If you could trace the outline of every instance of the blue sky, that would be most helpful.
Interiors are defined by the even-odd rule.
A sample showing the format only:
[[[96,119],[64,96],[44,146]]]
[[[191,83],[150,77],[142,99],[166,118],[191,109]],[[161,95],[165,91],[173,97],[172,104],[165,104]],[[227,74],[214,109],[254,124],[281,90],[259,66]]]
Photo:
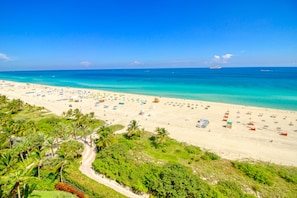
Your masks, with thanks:
[[[238,66],[297,66],[297,0],[291,0],[224,0],[122,0],[65,0],[61,1],[51,0],[6,0],[1,2],[0,13],[0,70],[68,69],[124,68],[191,67],[207,67],[218,64],[225,67]]]

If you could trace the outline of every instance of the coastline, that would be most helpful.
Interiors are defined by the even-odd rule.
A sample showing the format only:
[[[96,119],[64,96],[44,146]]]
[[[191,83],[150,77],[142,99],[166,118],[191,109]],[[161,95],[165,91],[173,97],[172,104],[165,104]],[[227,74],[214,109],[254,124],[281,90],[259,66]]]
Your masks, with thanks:
[[[35,106],[42,106],[59,116],[70,108],[78,108],[84,113],[94,112],[96,117],[105,121],[109,124],[121,124],[125,126],[132,120],[136,119],[145,130],[153,132],[156,127],[163,127],[167,129],[171,137],[179,141],[198,146],[216,153],[222,157],[227,159],[236,160],[250,159],[255,160],[261,160],[284,165],[292,165],[297,166],[297,160],[296,156],[297,150],[297,111],[283,110],[240,105],[174,98],[158,97],[159,102],[153,103],[156,97],[143,95],[113,92],[81,88],[59,87],[35,84],[22,83],[3,80],[0,83],[0,95],[6,95],[9,99],[18,98]],[[197,121],[202,118],[207,118],[210,122],[206,128],[196,128]],[[226,127],[227,121],[233,123],[231,128]],[[287,134],[286,136],[280,133]]]

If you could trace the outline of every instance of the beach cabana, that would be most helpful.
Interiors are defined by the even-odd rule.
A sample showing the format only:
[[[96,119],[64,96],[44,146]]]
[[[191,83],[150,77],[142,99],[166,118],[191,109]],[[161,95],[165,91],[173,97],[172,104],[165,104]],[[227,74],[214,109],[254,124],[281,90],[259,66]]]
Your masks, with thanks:
[[[284,136],[288,136],[288,133],[286,132],[281,132],[280,135]]]
[[[201,128],[207,128],[205,127],[209,124],[209,120],[205,118],[203,118],[199,120],[196,126],[196,127]]]
[[[144,110],[140,110],[139,115],[143,115],[144,114]]]
[[[226,125],[226,129],[227,128],[231,129],[232,127],[232,122],[228,121]]]
[[[157,103],[159,102],[159,99],[158,98],[154,98],[154,101],[152,102]]]

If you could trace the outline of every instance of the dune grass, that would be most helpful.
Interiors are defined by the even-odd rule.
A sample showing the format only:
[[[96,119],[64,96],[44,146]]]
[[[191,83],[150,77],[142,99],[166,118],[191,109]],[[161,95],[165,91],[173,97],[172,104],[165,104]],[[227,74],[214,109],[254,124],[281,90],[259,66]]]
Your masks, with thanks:
[[[175,141],[175,140],[168,138],[164,144],[155,145],[153,135],[153,133],[146,132],[139,138],[131,139],[127,139],[125,135],[120,134],[116,136],[118,140],[111,146],[100,151],[93,165],[94,169],[121,183],[129,186],[137,190],[150,191],[150,186],[146,184],[151,182],[150,178],[154,178],[159,170],[171,163],[178,164],[191,169],[194,175],[206,182],[209,186],[209,190],[213,189],[220,192],[222,197],[255,197],[259,196],[264,197],[296,197],[297,191],[297,167],[283,166],[265,162],[257,161],[250,161],[242,162],[223,159],[211,152],[203,150],[198,147]]]
[[[77,196],[67,192],[59,191],[34,191],[33,193],[29,195],[29,198],[77,198]]]

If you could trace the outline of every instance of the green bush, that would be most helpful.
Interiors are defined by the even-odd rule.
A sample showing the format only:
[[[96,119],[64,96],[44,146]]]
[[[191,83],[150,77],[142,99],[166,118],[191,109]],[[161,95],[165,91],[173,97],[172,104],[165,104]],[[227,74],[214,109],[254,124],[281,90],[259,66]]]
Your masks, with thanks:
[[[157,197],[187,197],[191,198],[198,197],[221,197],[221,194],[214,189],[209,185],[198,177],[193,174],[191,170],[182,165],[178,164],[166,164],[160,171],[153,179],[155,180],[148,182],[148,186],[153,195]]]
[[[201,159],[206,160],[218,160],[221,158],[219,156],[214,153],[207,151],[201,156]]]
[[[87,194],[92,198],[107,198],[111,197],[116,198],[122,198],[126,197],[124,196],[110,188],[107,187],[91,179],[79,171],[77,165],[72,164],[71,166],[70,166],[65,170],[66,174],[64,174],[65,179],[70,183],[86,193]]]
[[[117,124],[115,125],[113,125],[109,126],[109,127],[113,133],[117,131],[121,130],[125,127],[123,125]]]
[[[197,155],[201,153],[201,149],[198,147],[189,145],[185,145],[185,150],[190,154],[196,154]]]
[[[192,173],[192,171],[184,166],[179,164],[169,164],[162,167],[149,163],[138,163],[127,145],[118,143],[107,148],[99,152],[95,161],[93,164],[93,168],[97,171],[103,173],[109,177],[125,185],[129,186],[134,190],[138,192],[151,192],[154,196],[159,197],[215,197],[221,194],[217,192],[206,183]]]
[[[255,165],[248,163],[238,162],[234,162],[233,164],[235,168],[236,168],[242,171],[250,178],[262,184],[270,185],[270,187],[273,183],[274,182],[273,173],[272,173],[267,169],[259,165]]]
[[[62,119],[58,117],[48,117],[43,119],[39,121],[38,120],[37,127],[38,125],[38,130],[44,132],[46,134],[50,134],[53,130],[58,124]]]
[[[297,184],[297,171],[295,167],[295,169],[291,168],[293,169],[288,169],[282,168],[284,169],[281,169],[278,173],[280,177],[284,179],[288,182],[290,183]]]
[[[216,189],[218,189],[221,193],[227,197],[250,198],[254,197],[253,195],[245,194],[242,191],[238,184],[239,183],[237,183],[233,181],[219,181],[216,185]]]

